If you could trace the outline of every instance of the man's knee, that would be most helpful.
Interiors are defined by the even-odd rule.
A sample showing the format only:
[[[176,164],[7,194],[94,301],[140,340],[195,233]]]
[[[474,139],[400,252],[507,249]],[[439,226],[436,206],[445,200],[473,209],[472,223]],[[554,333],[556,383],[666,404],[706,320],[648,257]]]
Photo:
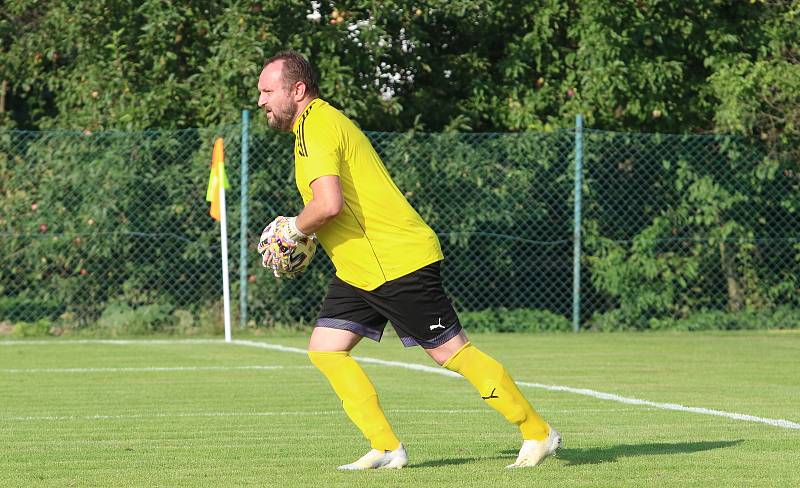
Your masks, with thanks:
[[[459,334],[438,347],[426,350],[430,357],[440,365],[443,365],[468,343],[468,339],[463,329]]]
[[[308,351],[331,352],[345,352],[349,351],[360,341],[361,337],[353,332],[346,330],[337,329],[325,327],[315,327],[312,332],[309,342]]]

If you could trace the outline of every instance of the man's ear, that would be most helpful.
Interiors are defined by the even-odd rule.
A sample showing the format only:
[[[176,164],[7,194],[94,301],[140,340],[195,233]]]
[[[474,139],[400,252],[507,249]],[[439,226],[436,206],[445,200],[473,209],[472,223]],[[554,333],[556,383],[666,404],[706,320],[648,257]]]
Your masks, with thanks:
[[[305,97],[306,93],[306,87],[305,83],[299,81],[295,83],[294,88],[294,95],[295,101],[299,101],[303,99]]]

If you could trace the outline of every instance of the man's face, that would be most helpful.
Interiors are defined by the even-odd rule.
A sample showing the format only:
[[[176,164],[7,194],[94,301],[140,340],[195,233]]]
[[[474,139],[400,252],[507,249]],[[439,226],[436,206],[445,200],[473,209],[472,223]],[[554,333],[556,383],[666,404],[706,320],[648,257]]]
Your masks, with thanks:
[[[262,71],[259,77],[258,84],[259,93],[258,106],[264,110],[271,128],[281,131],[291,131],[293,122],[297,111],[298,105],[294,97],[295,92],[294,87],[287,87],[282,76],[283,61],[276,61],[266,66]]]

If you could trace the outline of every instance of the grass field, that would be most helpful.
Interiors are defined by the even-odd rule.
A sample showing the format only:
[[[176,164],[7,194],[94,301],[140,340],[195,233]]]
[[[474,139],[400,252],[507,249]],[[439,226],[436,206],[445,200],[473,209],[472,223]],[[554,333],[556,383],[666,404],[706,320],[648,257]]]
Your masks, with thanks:
[[[362,363],[376,385],[389,418],[409,451],[410,465],[402,470],[342,473],[334,467],[357,458],[369,448],[341,410],[332,390],[303,354],[219,341],[80,342],[60,340],[0,343],[0,487],[63,486],[266,486],[273,487],[526,486],[800,486],[800,430],[757,422],[606,400],[571,392],[521,387],[533,404],[565,437],[559,455],[536,468],[509,471],[503,467],[514,459],[520,443],[517,431],[486,406],[465,380],[388,364]],[[503,362],[517,381],[588,389],[632,398],[800,422],[800,333],[761,332],[757,333],[473,335],[473,342]],[[418,349],[403,349],[391,335],[378,345],[366,340],[355,350],[355,356],[436,366]],[[302,349],[307,338],[298,335],[253,340]]]

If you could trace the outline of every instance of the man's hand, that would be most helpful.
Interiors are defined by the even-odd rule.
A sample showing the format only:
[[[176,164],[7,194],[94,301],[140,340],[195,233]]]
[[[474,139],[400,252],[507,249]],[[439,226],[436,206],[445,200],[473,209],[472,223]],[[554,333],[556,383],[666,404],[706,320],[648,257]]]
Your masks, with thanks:
[[[297,240],[308,237],[308,236],[297,228],[296,221],[297,217],[288,217],[280,216],[275,219],[275,235],[282,245],[288,248],[296,248]]]
[[[274,220],[265,227],[261,234],[257,248],[258,252],[262,255],[262,266],[266,268],[272,268],[274,274],[276,271],[276,267],[277,262],[275,258],[279,257],[275,254],[280,252],[279,246],[274,245],[276,242],[275,232],[276,224],[276,220]]]
[[[293,278],[297,273],[292,268],[291,255],[299,240],[308,237],[298,229],[295,222],[296,217],[289,217],[279,216],[270,223],[262,232],[257,248],[262,257],[262,267],[271,268],[275,277],[284,278]]]

